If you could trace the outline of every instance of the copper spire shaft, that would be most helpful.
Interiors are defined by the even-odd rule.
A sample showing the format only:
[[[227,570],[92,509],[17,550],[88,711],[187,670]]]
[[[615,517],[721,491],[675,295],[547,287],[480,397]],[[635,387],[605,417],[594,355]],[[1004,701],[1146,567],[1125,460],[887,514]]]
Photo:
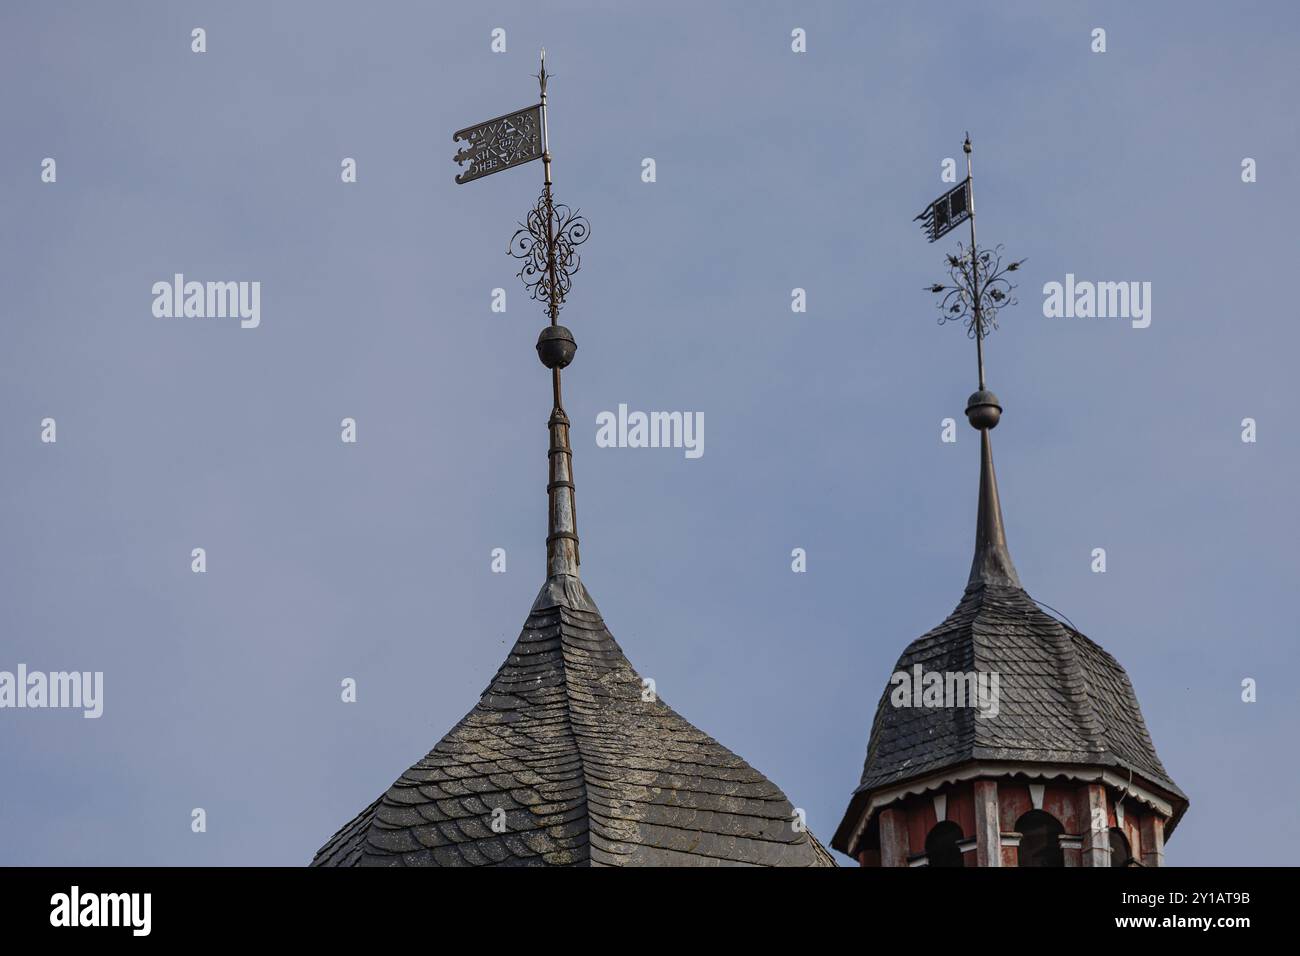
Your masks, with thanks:
[[[976,527],[976,540],[968,586],[984,585],[1022,587],[1008,548],[991,448],[990,427],[982,427],[981,432],[981,455],[978,509]]]

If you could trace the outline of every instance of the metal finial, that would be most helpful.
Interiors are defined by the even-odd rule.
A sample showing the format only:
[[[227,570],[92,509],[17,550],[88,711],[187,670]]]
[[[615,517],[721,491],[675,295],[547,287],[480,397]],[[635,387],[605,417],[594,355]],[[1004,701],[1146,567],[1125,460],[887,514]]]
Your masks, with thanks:
[[[542,47],[540,53],[540,68],[539,72],[536,76],[539,81],[540,93],[543,100],[547,97],[547,82],[549,75],[546,70],[545,62],[546,58],[546,52],[545,47]]]
[[[540,332],[536,348],[543,365],[551,369],[563,369],[570,364],[576,352],[576,343],[570,330],[562,325],[548,325]]]
[[[980,389],[971,395],[968,400],[965,412],[971,425],[978,430],[986,430],[994,428],[998,424],[1002,410],[1000,402],[994,393],[985,389]]]

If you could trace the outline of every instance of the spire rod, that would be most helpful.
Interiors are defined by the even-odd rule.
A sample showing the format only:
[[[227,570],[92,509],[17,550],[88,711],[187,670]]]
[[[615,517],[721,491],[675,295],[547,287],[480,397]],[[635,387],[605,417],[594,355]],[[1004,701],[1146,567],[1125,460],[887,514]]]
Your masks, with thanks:
[[[547,89],[546,52],[543,46],[540,53],[539,85],[544,179],[543,192],[547,286],[547,305],[551,326],[544,330],[537,346],[542,361],[552,372],[553,406],[548,425],[550,436],[549,460],[547,561],[549,577],[560,575],[577,575],[580,564],[579,543],[576,526],[576,499],[572,468],[572,452],[569,438],[570,422],[563,407],[561,370],[571,362],[576,346],[571,334],[557,322],[561,303],[561,292],[557,277],[556,222],[552,186],[552,158],[549,148],[547,116]],[[557,336],[562,331],[568,339]]]
[[[983,340],[984,332],[980,304],[976,232],[973,186],[972,145],[967,131],[963,146],[967,164],[967,198],[969,214],[971,245],[970,251],[972,292],[974,315],[974,329],[977,346],[978,380],[980,390],[985,390],[985,376],[983,350]]]

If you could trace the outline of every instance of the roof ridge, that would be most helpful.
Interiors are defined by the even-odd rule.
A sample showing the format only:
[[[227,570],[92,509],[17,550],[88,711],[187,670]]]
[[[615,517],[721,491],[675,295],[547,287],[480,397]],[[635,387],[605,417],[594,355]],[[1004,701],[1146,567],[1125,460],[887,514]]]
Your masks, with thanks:
[[[573,742],[578,764],[577,778],[581,781],[581,803],[584,829],[586,833],[585,858],[588,865],[593,864],[592,827],[593,823],[592,802],[590,796],[590,781],[588,777],[588,757],[584,749],[583,737],[573,719],[573,692],[570,676],[570,664],[568,656],[568,642],[565,630],[569,625],[562,612],[567,609],[562,605],[557,605],[554,609],[557,613],[560,646],[559,663],[564,684],[562,707],[565,725]],[[580,580],[574,575],[573,580],[591,607],[595,607]],[[543,587],[543,594],[551,582],[550,578]]]

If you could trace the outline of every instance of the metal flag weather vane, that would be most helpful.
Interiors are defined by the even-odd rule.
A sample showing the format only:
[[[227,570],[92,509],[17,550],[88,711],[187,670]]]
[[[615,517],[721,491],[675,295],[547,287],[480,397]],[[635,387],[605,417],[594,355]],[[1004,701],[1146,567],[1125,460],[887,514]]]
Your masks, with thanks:
[[[459,165],[469,161],[470,167],[455,178],[459,185],[541,157],[544,151],[542,129],[541,108],[540,104],[455,132],[453,141],[464,141],[468,144],[457,152],[455,160]]]
[[[912,221],[920,221],[931,242],[936,241],[971,216],[970,179],[968,178],[934,201]]]
[[[456,183],[463,184],[538,159],[543,160],[544,180],[542,195],[512,238],[508,248],[509,255],[524,261],[519,274],[532,298],[545,302],[553,326],[558,326],[558,315],[572,286],[572,276],[579,270],[581,260],[575,248],[588,239],[590,227],[587,219],[566,205],[553,202],[551,158],[549,148],[547,118],[547,89],[549,77],[545,67],[545,52],[543,48],[539,73],[540,102],[533,106],[457,131],[452,140],[467,142],[453,157],[458,165],[470,164],[456,178]]]
[[[976,243],[971,142],[968,133],[962,146],[966,157],[968,175],[964,181],[931,203],[913,221],[921,221],[930,242],[934,242],[963,222],[970,222],[970,248],[963,248],[959,242],[958,254],[946,256],[950,279],[950,284],[935,283],[928,290],[940,296],[937,303],[940,313],[939,324],[961,320],[965,322],[968,334],[977,341],[979,390],[983,392],[985,388],[983,341],[988,332],[997,328],[998,309],[1016,302],[1012,296],[1015,286],[1007,277],[1008,273],[1017,271],[1025,260],[1013,261],[1004,266],[1002,262],[1002,246],[981,250]]]

